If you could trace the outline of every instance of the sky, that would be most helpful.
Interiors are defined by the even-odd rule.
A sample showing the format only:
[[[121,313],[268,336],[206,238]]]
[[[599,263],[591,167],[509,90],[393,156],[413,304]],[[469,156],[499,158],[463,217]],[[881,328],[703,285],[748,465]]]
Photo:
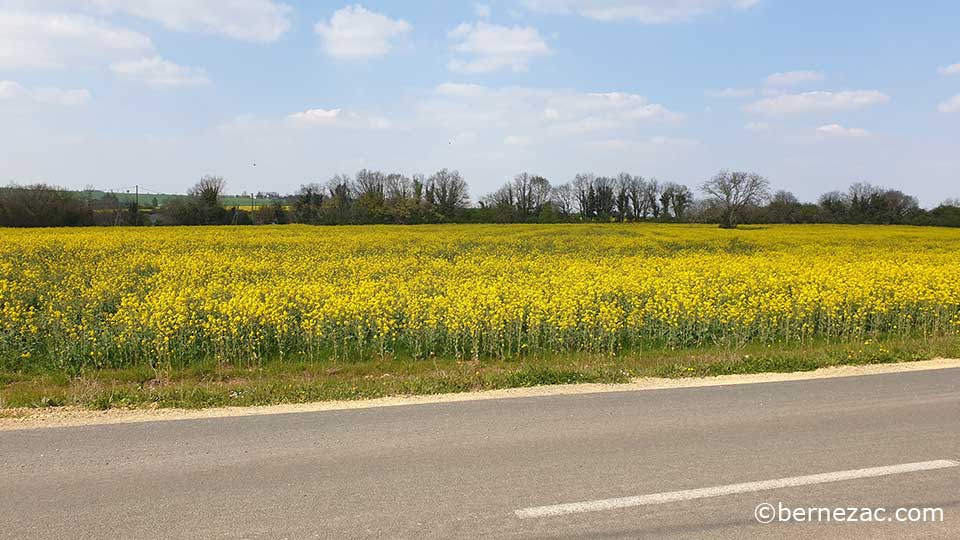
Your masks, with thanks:
[[[136,184],[146,191],[183,192],[205,173],[226,177],[229,192],[294,191],[301,185],[366,168],[410,174],[457,168],[469,182],[474,200],[525,170],[562,184],[583,171],[611,176],[623,172],[697,186],[721,169],[754,170],[805,201],[858,181],[905,190],[927,207],[960,193],[960,1],[806,0],[494,0],[479,2],[276,0],[0,0],[0,184],[45,182],[71,188],[125,189]]]

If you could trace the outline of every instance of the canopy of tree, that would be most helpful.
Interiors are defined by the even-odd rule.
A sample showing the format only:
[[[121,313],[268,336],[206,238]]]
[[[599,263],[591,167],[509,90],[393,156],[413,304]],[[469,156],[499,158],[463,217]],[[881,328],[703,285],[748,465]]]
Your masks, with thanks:
[[[758,174],[740,171],[722,171],[700,186],[701,199],[686,185],[625,173],[614,176],[600,176],[590,173],[578,174],[569,183],[553,184],[543,176],[523,172],[471,206],[467,182],[458,171],[444,169],[427,176],[362,170],[354,175],[338,175],[323,183],[307,183],[294,194],[260,193],[256,195],[226,196],[227,183],[222,177],[204,176],[184,195],[155,195],[149,200],[95,191],[69,191],[41,184],[0,188],[0,226],[16,227],[155,224],[188,225],[300,223],[329,225],[346,224],[410,224],[462,222],[513,223],[648,221],[716,223],[729,228],[739,224],[786,223],[912,224],[960,227],[960,200],[948,199],[934,209],[921,209],[916,198],[897,190],[885,189],[866,183],[854,183],[846,190],[826,193],[815,203],[803,203],[786,190],[769,194],[769,182]]]

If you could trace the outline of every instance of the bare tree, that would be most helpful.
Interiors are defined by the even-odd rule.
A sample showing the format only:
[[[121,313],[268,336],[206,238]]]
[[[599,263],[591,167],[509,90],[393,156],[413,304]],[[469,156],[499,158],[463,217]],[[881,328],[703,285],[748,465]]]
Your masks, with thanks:
[[[480,202],[483,207],[493,209],[499,221],[511,221],[515,220],[528,221],[533,218],[539,218],[544,206],[551,201],[552,187],[546,178],[524,172],[517,175],[509,182],[501,186],[498,190],[483,197]]]
[[[385,188],[385,194],[388,199],[395,204],[411,199],[413,194],[412,189],[411,179],[405,175],[394,173],[387,175],[384,182]]]
[[[565,216],[569,216],[573,214],[575,210],[577,202],[577,198],[573,186],[569,183],[565,183],[552,188],[551,201],[560,213]]]
[[[516,175],[509,186],[512,186],[511,193],[515,200],[515,208],[517,216],[523,221],[533,213],[532,188],[532,180],[534,177],[528,173],[524,172]]]
[[[791,206],[800,204],[796,196],[791,192],[784,190],[779,190],[772,195],[770,202],[770,204],[777,204],[785,206]]]
[[[424,174],[418,173],[412,176],[411,185],[413,199],[418,205],[424,202],[426,196],[425,192],[427,180]]]
[[[549,202],[552,189],[549,180],[542,176],[537,175],[530,179],[530,201],[533,212],[539,214],[545,205]]]
[[[710,180],[704,183],[700,188],[703,192],[715,199],[722,212],[721,223],[721,228],[735,228],[744,209],[750,206],[761,204],[768,197],[769,187],[769,181],[759,174],[748,172],[722,170]]]
[[[849,219],[855,222],[861,222],[869,220],[871,213],[871,208],[876,200],[882,196],[883,189],[866,182],[856,182],[849,187],[847,196]]]
[[[226,187],[226,182],[222,177],[218,176],[206,175],[199,180],[196,184],[189,189],[187,194],[202,201],[203,205],[209,207],[216,207],[221,205],[221,198]]]
[[[595,175],[591,173],[581,173],[576,175],[572,185],[576,197],[578,209],[583,219],[589,219],[593,217],[593,197]]]
[[[612,177],[601,176],[594,179],[594,191],[593,206],[596,217],[608,220],[614,213],[616,205],[616,179]]]
[[[329,195],[324,204],[325,210],[324,215],[324,219],[332,223],[346,223],[350,221],[351,208],[354,200],[354,192],[352,187],[353,181],[349,175],[338,174],[331,178],[326,185]]]
[[[821,195],[818,200],[818,205],[822,211],[826,214],[826,219],[835,222],[841,222],[846,220],[849,212],[849,202],[845,194],[835,190]]]
[[[673,184],[671,196],[672,208],[675,217],[677,221],[682,221],[687,210],[693,202],[693,193],[687,186],[680,184]]]
[[[383,172],[364,169],[355,174],[353,189],[357,197],[352,208],[359,222],[382,222],[386,216],[386,200],[385,196],[386,176]]]
[[[293,207],[294,213],[294,218],[298,221],[304,223],[318,223],[320,219],[321,210],[326,199],[326,194],[323,187],[318,183],[309,183],[302,186],[295,196]]]
[[[428,181],[428,201],[432,199],[440,215],[447,219],[453,219],[458,211],[464,208],[468,201],[468,187],[466,182],[458,171],[450,171],[446,169],[442,169],[430,177]]]
[[[353,180],[350,175],[338,174],[327,181],[326,186],[330,199],[341,198],[348,202],[352,200],[355,193],[352,186]]]
[[[385,189],[386,177],[382,172],[363,169],[356,174],[354,179],[353,190],[358,198],[367,197],[383,198]]]
[[[226,187],[226,183],[223,177],[208,175],[203,177],[193,186],[188,191],[189,198],[186,203],[172,210],[176,216],[175,221],[184,224],[192,223],[203,224],[222,224],[227,223],[227,213],[222,204],[222,196]],[[236,209],[234,209],[234,218],[236,218]]]
[[[631,203],[631,191],[633,187],[633,176],[627,173],[623,172],[617,176],[615,183],[617,215],[618,219],[622,222],[633,217],[633,207]]]
[[[508,210],[511,214],[517,206],[517,198],[515,194],[514,183],[506,183],[494,192],[484,196],[481,200],[481,204],[485,207],[490,208],[495,208],[503,210]]]
[[[659,205],[658,200],[661,188],[659,183],[655,178],[649,179],[649,181],[642,185],[642,196],[645,201],[648,208],[654,219],[659,219],[661,209]],[[646,217],[646,212],[642,215]]]
[[[630,176],[629,181],[628,194],[632,210],[633,217],[636,219],[646,219],[650,210],[649,203],[644,194],[647,182],[640,176]]]
[[[664,184],[660,192],[659,198],[661,215],[664,220],[670,219],[670,210],[674,192],[674,184],[669,182]]]

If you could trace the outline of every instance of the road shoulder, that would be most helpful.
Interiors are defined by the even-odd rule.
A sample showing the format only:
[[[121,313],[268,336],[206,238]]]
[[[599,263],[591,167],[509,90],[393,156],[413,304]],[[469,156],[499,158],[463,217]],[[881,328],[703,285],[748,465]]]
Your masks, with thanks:
[[[352,401],[332,401],[315,403],[253,407],[231,407],[194,410],[176,409],[138,409],[134,410],[114,409],[99,411],[71,407],[38,409],[0,409],[0,431],[93,425],[268,415],[316,412],[439,403],[445,403],[515,398],[617,392],[642,391],[795,381],[960,368],[960,359],[935,359],[925,361],[855,366],[841,366],[822,368],[814,371],[790,373],[766,373],[696,378],[639,378],[624,384],[580,384],[545,386],[435,395],[404,396]]]

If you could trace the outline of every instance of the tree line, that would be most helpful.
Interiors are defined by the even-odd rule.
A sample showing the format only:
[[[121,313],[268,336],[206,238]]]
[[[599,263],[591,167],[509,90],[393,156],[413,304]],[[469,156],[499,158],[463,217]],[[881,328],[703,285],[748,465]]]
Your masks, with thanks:
[[[789,223],[906,224],[960,227],[960,200],[950,198],[931,210],[921,208],[916,198],[899,191],[861,182],[852,184],[847,190],[824,193],[816,203],[802,203],[788,191],[772,192],[767,178],[752,172],[723,170],[697,187],[700,197],[687,185],[624,173],[614,176],[579,173],[569,182],[554,184],[542,176],[523,172],[471,205],[468,184],[459,171],[443,169],[430,175],[408,175],[363,169],[354,175],[337,175],[324,183],[306,183],[292,195],[271,194],[264,205],[224,205],[227,183],[222,177],[204,176],[183,196],[165,198],[163,204],[121,200],[111,193],[98,198],[45,185],[0,187],[0,226],[25,227],[107,225],[230,225],[303,223],[321,225],[362,224],[629,222],[637,221],[711,223],[730,228],[740,224]]]

